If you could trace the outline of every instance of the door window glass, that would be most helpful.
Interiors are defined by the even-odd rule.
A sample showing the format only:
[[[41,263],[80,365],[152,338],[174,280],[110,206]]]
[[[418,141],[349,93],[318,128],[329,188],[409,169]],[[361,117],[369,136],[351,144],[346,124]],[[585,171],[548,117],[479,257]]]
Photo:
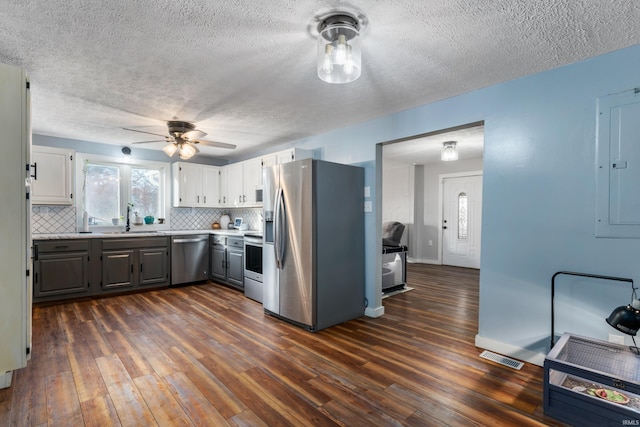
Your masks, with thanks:
[[[458,195],[458,240],[467,240],[468,236],[468,199],[467,194],[463,192]]]

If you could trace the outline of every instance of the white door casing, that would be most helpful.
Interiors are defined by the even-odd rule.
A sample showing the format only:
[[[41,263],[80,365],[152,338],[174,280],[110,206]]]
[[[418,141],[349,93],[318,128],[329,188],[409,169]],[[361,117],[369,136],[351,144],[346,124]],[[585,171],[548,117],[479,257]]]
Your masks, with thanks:
[[[482,174],[475,172],[467,175],[449,176],[441,175],[442,187],[442,222],[441,231],[442,253],[442,263],[448,265],[480,269],[481,241],[482,189]]]

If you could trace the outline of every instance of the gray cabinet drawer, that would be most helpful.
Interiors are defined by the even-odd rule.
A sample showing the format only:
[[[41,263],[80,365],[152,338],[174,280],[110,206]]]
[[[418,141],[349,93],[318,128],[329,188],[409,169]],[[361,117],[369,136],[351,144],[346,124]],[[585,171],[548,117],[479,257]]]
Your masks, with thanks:
[[[35,244],[39,253],[54,252],[69,252],[73,251],[80,252],[84,252],[89,251],[89,246],[90,244],[89,240],[78,240],[75,239],[71,240],[61,240],[39,241],[35,241]]]

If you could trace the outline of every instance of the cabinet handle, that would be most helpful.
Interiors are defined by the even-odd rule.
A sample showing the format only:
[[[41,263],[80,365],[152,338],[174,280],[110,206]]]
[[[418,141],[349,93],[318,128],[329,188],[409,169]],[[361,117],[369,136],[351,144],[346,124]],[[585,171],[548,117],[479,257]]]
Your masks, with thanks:
[[[242,195],[239,195],[239,197],[238,202],[241,203],[242,203]]]
[[[38,275],[37,271],[34,275],[34,279],[35,283],[38,283]]]
[[[140,272],[144,271],[143,270],[143,264],[140,264]]]
[[[206,196],[204,196],[203,199],[203,203],[206,204]]]
[[[135,272],[134,271],[134,267],[132,263],[131,265],[131,273]]]
[[[246,195],[243,195],[243,202],[246,202]]]
[[[200,203],[200,198],[198,194],[197,199],[197,203]]]
[[[34,162],[31,166],[33,169],[33,174],[29,175],[36,180],[37,180],[37,162]]]

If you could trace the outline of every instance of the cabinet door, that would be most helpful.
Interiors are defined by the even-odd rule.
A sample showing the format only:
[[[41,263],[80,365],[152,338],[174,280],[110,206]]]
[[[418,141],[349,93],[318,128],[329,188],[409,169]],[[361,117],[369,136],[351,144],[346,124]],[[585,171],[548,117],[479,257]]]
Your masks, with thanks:
[[[227,168],[219,168],[219,182],[220,188],[219,201],[218,206],[229,206],[228,185],[228,172]]]
[[[139,286],[152,285],[160,285],[169,284],[168,265],[168,252],[167,248],[154,248],[150,249],[140,249],[138,254],[139,264]]]
[[[50,296],[71,294],[86,293],[90,291],[89,268],[88,252],[63,252],[61,253],[48,253],[39,255],[34,264],[34,298]]]
[[[243,200],[247,206],[255,206],[259,204],[256,199],[256,190],[261,189],[262,187],[262,158],[258,158],[243,162],[243,179],[244,195]]]
[[[211,166],[202,166],[202,205],[208,207],[220,206],[220,168]]]
[[[102,278],[101,285],[102,289],[129,288],[134,286],[134,250],[119,250],[117,251],[103,251],[102,256]]]
[[[243,269],[244,265],[243,258],[243,253],[235,251],[229,251],[227,254],[228,258],[227,281],[232,284],[242,287],[243,285]]]
[[[218,279],[226,281],[227,277],[226,272],[226,250],[224,246],[220,245],[212,245],[211,250],[211,277],[214,279]]]
[[[32,183],[32,204],[72,205],[73,201],[72,183],[73,181],[73,158],[74,152],[71,150],[52,147],[36,146],[32,146],[32,155],[31,162],[33,166],[31,172],[33,176]]]
[[[288,163],[294,161],[294,155],[293,150],[287,150],[280,152],[276,153],[277,159],[277,163],[279,164]]]
[[[176,163],[173,167],[173,176],[174,206],[183,207],[197,207],[202,206],[201,201],[202,186],[201,165],[184,163]]]
[[[276,165],[277,163],[277,154],[268,154],[270,155],[263,156],[262,159],[262,167],[264,168]]]
[[[226,206],[243,206],[246,199],[246,196],[243,191],[243,167],[242,163],[238,163],[225,167],[227,174],[227,188],[228,190],[227,194],[229,202]]]

